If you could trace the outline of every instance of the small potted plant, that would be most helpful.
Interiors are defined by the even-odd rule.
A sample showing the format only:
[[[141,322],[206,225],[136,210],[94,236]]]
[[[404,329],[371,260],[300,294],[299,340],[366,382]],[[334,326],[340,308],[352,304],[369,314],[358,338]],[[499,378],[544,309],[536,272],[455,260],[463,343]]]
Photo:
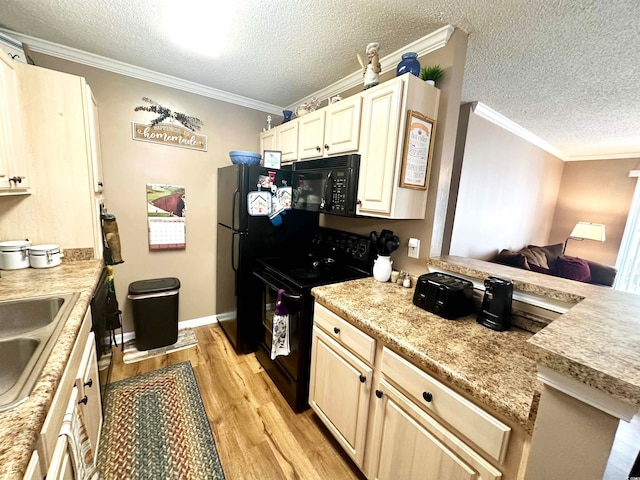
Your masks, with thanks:
[[[445,73],[439,65],[430,65],[422,68],[420,72],[420,78],[430,84],[435,86],[442,78]]]

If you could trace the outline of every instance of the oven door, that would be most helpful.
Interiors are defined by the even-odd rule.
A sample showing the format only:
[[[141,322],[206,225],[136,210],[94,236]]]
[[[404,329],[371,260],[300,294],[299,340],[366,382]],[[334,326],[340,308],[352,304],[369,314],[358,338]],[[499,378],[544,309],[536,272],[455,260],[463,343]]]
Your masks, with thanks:
[[[305,298],[304,294],[293,291],[272,275],[266,272],[254,273],[264,284],[262,308],[262,323],[264,327],[264,334],[261,347],[270,355],[272,347],[273,320],[275,312],[278,291],[283,288],[285,292],[282,296],[284,305],[289,313],[289,332],[290,352],[287,356],[279,355],[272,362],[280,366],[294,381],[298,381],[300,377],[300,353],[301,329],[303,322]]]

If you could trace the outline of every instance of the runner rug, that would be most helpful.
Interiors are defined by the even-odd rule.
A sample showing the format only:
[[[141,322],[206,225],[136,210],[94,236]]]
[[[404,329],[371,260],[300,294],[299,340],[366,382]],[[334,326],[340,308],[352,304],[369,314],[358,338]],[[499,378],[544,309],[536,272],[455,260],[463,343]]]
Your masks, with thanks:
[[[106,385],[104,399],[104,420],[98,456],[98,467],[101,480],[142,479],[199,479],[224,480],[224,475],[204,407],[190,362],[184,362]]]

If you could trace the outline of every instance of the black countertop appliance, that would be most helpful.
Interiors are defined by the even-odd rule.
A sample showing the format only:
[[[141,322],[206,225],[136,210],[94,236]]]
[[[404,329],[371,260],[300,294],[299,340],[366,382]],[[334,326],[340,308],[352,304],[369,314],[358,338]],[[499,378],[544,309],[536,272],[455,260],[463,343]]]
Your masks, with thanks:
[[[473,285],[470,281],[447,274],[438,272],[433,272],[419,276],[414,293],[413,302],[416,306],[447,319],[455,319],[472,313],[474,308],[473,301]]]
[[[478,323],[494,330],[501,331],[509,329],[511,324],[511,312],[513,288],[513,284],[511,281],[491,276],[484,280],[485,291],[480,312],[477,318]]]

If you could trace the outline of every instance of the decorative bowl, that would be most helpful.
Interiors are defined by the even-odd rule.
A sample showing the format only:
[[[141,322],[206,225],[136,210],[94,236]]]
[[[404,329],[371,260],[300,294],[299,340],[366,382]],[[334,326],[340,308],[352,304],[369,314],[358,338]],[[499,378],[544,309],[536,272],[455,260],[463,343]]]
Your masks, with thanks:
[[[259,165],[261,158],[261,154],[255,152],[245,151],[230,151],[229,154],[232,164],[245,164],[251,166]]]

